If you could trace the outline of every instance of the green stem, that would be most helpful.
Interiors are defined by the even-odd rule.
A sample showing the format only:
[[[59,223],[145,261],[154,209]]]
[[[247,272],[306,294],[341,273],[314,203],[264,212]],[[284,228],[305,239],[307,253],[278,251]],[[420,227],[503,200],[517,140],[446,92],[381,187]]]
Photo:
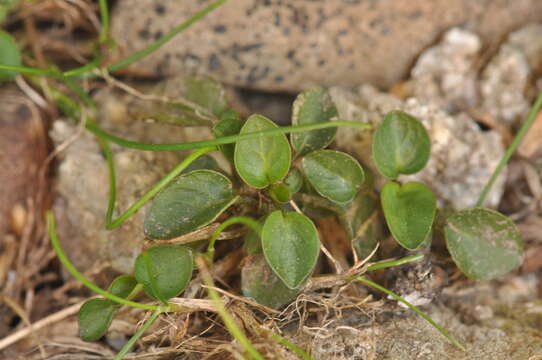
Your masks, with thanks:
[[[293,133],[336,127],[351,127],[361,129],[371,129],[371,124],[350,121],[332,121],[327,122],[301,125],[280,127],[267,130],[236,135],[227,136],[209,140],[182,143],[160,144],[146,144],[123,139],[108,133],[101,129],[94,123],[87,123],[86,128],[90,131],[99,136],[123,147],[149,151],[170,151],[191,150],[211,146],[215,146],[234,143],[240,141],[271,135]]]
[[[99,37],[99,41],[102,45],[103,44],[108,41],[109,35],[109,16],[108,9],[107,0],[99,0],[99,5],[101,20],[101,28]]]
[[[367,268],[367,271],[373,271],[382,269],[387,268],[399,266],[407,263],[417,261],[423,258],[425,256],[422,254],[414,254],[416,255],[409,256],[394,260],[386,261],[379,262],[371,265]]]
[[[6,70],[29,74],[38,75],[43,75],[56,77],[58,74],[55,70],[49,69],[34,68],[30,67],[20,66],[10,65],[0,64],[0,70]]]
[[[84,74],[89,72],[99,66],[99,65],[101,61],[101,56],[98,54],[96,54],[93,60],[86,64],[80,67],[67,71],[61,74],[65,77],[73,77],[75,76]]]
[[[257,221],[256,221],[251,218],[243,216],[236,216],[228,219],[221,224],[214,232],[210,240],[207,251],[206,257],[212,262],[215,249],[214,248],[216,241],[222,232],[228,227],[234,224],[239,224],[237,223],[243,224],[249,227],[254,231],[259,234],[261,228]]]
[[[208,152],[216,150],[216,147],[207,147],[194,152],[187,157],[169,173],[157,183],[145,194],[133,204],[123,213],[116,219],[112,221],[112,215],[116,200],[116,190],[113,189],[116,188],[115,179],[113,158],[111,152],[103,151],[110,171],[110,185],[109,204],[106,216],[106,229],[111,230],[116,228],[137,211],[146,203],[150,200],[162,189],[168,184],[194,161],[202,155]]]
[[[498,164],[491,177],[484,187],[482,192],[475,206],[478,207],[483,205],[487,196],[498,176],[502,171],[520,144],[523,138],[527,133],[537,116],[542,106],[542,90],[538,96],[535,102],[531,108],[519,131],[518,131],[516,135]]]
[[[428,322],[434,327],[453,344],[457,347],[463,351],[466,351],[465,347],[461,344],[451,335],[444,328],[439,325],[434,321],[426,314],[418,308],[410,303],[406,300],[400,296],[385,288],[369,280],[362,276],[355,278],[359,281],[392,297],[396,300],[402,303],[415,312],[421,317]]]
[[[164,44],[172,39],[179,33],[186,29],[210,13],[216,8],[223,4],[227,0],[219,0],[212,3],[207,7],[193,16],[185,22],[174,28],[168,33],[155,42],[128,57],[121,60],[107,67],[107,71],[113,72],[125,67],[140,60],[151,53],[155,51]]]
[[[208,271],[201,271],[202,275],[203,281],[207,287],[208,295],[214,303],[216,310],[230,333],[241,345],[249,354],[253,359],[260,360],[264,360],[263,356],[256,350],[242,331],[237,325],[225,308],[218,293],[213,289],[214,285]]]
[[[123,305],[150,310],[156,310],[160,307],[153,305],[142,304],[135,302],[129,301],[123,298],[114,295],[100,288],[94,284],[75,268],[75,267],[68,259],[61,246],[57,235],[54,216],[52,212],[48,211],[46,214],[47,224],[51,243],[60,261],[74,277],[91,290],[100,295],[101,295],[110,300]]]
[[[314,358],[308,354],[302,349],[296,345],[290,342],[286,339],[278,334],[272,332],[271,337],[271,338],[279,344],[289,349],[305,360],[314,360]]]
[[[119,360],[123,359],[125,355],[129,352],[136,342],[145,332],[156,320],[163,311],[162,309],[156,309],[151,315],[145,322],[129,340],[122,348],[118,354],[112,360]]]

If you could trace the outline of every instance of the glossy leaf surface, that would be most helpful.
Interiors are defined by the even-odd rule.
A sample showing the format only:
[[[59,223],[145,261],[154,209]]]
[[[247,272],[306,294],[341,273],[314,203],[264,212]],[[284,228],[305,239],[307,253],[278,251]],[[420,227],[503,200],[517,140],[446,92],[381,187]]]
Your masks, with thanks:
[[[262,231],[262,242],[263,252],[268,263],[274,272],[285,284],[288,288],[293,289],[300,287],[312,273],[318,257],[320,248],[320,243],[317,230],[311,220],[304,215],[293,212],[283,212],[279,210],[270,214],[265,221]]]
[[[238,173],[245,183],[255,188],[264,188],[283,179],[288,172],[291,161],[291,150],[289,144],[285,135],[281,134],[264,136],[237,142],[235,149],[235,166]],[[251,115],[240,131],[241,134],[266,130],[277,128],[277,125],[270,120],[260,115]]]
[[[334,202],[344,204],[353,200],[364,180],[364,174],[363,170],[359,164],[354,158],[347,154],[342,152],[330,150],[318,150],[310,153],[302,158],[302,168],[307,178],[316,191],[322,196]]]
[[[386,115],[379,125],[374,135],[372,148],[373,158],[377,168],[381,174],[390,179],[395,179],[401,174],[412,174],[421,170],[426,164],[429,158],[431,145],[428,133],[420,121],[404,112],[400,111],[392,111]]]
[[[217,172],[209,170],[197,170],[180,176],[162,190],[154,199],[146,215],[144,224],[145,234],[149,239],[170,239],[187,233],[207,224],[215,219],[235,200],[233,193],[231,180]]]
[[[178,295],[186,288],[192,276],[193,266],[193,259],[192,252],[188,247],[172,245],[159,245],[148,249],[140,254],[137,258],[135,263],[134,270],[137,281],[143,285],[146,293],[150,296],[165,302],[169,299]]]
[[[381,199],[382,207],[386,221],[394,238],[406,249],[413,250],[421,246],[430,234],[436,211],[436,200],[434,195],[430,189],[424,184],[416,182],[405,183],[402,187],[399,183],[390,182],[385,184],[381,192]]]
[[[301,125],[326,122],[337,116],[337,110],[326,90],[318,88],[306,91],[299,95],[294,102],[292,110],[292,125]],[[291,142],[294,149],[298,154],[303,155],[311,151],[325,148],[333,139],[337,131],[336,127],[305,132],[291,133]]]
[[[516,226],[509,218],[493,210],[482,208],[474,208],[459,211],[447,217],[444,231],[448,249],[459,269],[467,276],[474,279],[487,280],[499,277],[511,271],[519,266],[522,260],[523,242],[521,235]]]

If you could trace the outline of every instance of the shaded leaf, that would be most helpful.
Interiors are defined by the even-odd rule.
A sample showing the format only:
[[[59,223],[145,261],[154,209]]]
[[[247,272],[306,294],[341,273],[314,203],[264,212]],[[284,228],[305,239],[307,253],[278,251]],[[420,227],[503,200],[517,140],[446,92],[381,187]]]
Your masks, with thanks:
[[[447,217],[444,231],[448,249],[459,269],[467,276],[474,279],[489,280],[503,275],[518,267],[522,263],[523,241],[520,233],[512,220],[493,210],[482,208],[473,208],[459,211]]]
[[[292,125],[301,125],[326,122],[337,116],[337,110],[326,90],[319,88],[305,91],[298,95],[293,104],[292,113]],[[293,133],[290,135],[292,146],[298,154],[303,155],[311,151],[324,148],[331,143],[336,133],[336,128],[323,129],[304,132]]]
[[[0,30],[0,64],[4,65],[21,66],[21,55],[16,40],[9,34],[5,32]],[[17,72],[5,70],[0,70],[0,82],[13,80],[16,76]]]
[[[184,84],[186,93],[186,98],[190,101],[208,110],[218,118],[227,109],[228,105],[226,98],[224,87],[219,82],[208,76],[202,75],[193,75],[187,77]]]
[[[184,174],[197,170],[212,170],[220,173],[222,170],[217,162],[214,157],[207,154],[204,154],[191,163],[186,169],[181,172]]]
[[[169,299],[178,295],[186,288],[192,276],[193,266],[193,261],[192,252],[188,247],[172,245],[161,245],[152,247],[143,252],[137,257],[134,268],[136,280],[143,285],[146,293],[150,296],[165,302]]]
[[[92,299],[87,301],[80,307],[78,320],[79,324],[79,333],[81,340],[89,342],[98,340],[103,336],[104,336],[111,324],[114,314],[118,308],[115,303],[105,299]]]
[[[331,150],[318,150],[310,153],[302,158],[302,168],[307,178],[317,192],[324,197],[332,201],[343,204],[352,201],[356,195],[359,187],[361,186],[364,180],[364,174],[363,170],[357,161],[349,155],[342,152]]]
[[[291,194],[288,186],[284,184],[280,183],[278,184],[273,184],[269,189],[269,194],[271,198],[275,201],[279,203],[285,203],[289,202],[291,198]]]
[[[263,252],[268,263],[275,273],[285,284],[288,288],[293,289],[300,287],[307,279],[312,272],[318,258],[320,243],[317,230],[311,220],[304,215],[293,212],[282,212],[278,210],[270,214],[265,221],[262,231],[262,242]]]
[[[374,135],[372,148],[373,158],[377,168],[382,175],[390,179],[395,179],[401,174],[412,174],[421,170],[426,164],[430,155],[430,140],[426,130],[420,121],[404,112],[400,111],[393,111],[388,113],[379,125]]]
[[[207,224],[212,221],[234,202],[236,198],[233,193],[231,180],[217,172],[209,170],[197,170],[180,176],[162,190],[154,199],[146,215],[144,223],[145,235],[151,239],[170,239],[187,233]]]
[[[416,249],[421,246],[430,234],[436,211],[436,200],[434,195],[430,189],[424,184],[416,182],[410,182],[403,185],[393,182],[388,182],[383,187],[381,193],[381,202],[385,218],[392,234],[399,244],[407,249],[412,250]]]
[[[228,117],[221,120],[214,126],[212,130],[215,138],[217,138],[239,134],[244,123],[238,118],[234,117]],[[233,162],[234,158],[235,144],[227,144],[218,146],[227,159]]]
[[[283,283],[281,279],[277,277],[267,263],[263,255],[257,255],[253,256],[249,256],[244,262],[241,273],[241,284],[243,295],[253,299],[258,303],[276,309],[288,303],[294,299],[300,291],[300,289],[290,289]]]
[[[284,181],[284,183],[288,186],[291,193],[296,193],[301,190],[301,189],[303,185],[303,176],[300,170],[296,168],[292,168],[289,172],[287,176]]]
[[[255,188],[264,188],[283,179],[286,175],[289,169],[291,160],[291,150],[285,135],[281,134],[266,136],[260,136],[256,138],[240,141],[236,144],[234,157],[236,170],[245,183]],[[277,128],[278,126],[268,119],[260,115],[251,115],[241,129],[241,134],[266,130]]]
[[[138,283],[134,276],[130,275],[121,275],[114,279],[109,288],[108,292],[116,296],[123,298],[127,298],[136,286]]]

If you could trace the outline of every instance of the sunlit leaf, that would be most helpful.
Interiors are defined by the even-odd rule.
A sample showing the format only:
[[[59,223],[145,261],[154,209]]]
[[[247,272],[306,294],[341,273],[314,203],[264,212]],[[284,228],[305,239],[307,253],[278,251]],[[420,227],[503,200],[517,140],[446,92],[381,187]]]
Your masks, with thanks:
[[[293,212],[289,212],[275,211],[268,216],[264,224],[262,231],[262,242],[263,252],[268,263],[277,276],[283,281],[288,288],[293,289],[300,287],[312,273],[318,257],[320,243],[317,230],[311,220],[304,215]]]

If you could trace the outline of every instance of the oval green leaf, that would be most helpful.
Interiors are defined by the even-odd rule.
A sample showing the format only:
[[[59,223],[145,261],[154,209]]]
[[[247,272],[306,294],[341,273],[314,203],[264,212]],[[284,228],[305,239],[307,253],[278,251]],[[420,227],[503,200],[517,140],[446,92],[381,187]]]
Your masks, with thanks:
[[[289,187],[285,184],[280,183],[276,184],[273,184],[269,189],[269,194],[272,199],[277,202],[283,204],[289,202],[291,199],[291,193]]]
[[[159,245],[148,249],[140,254],[136,260],[134,270],[137,281],[143,285],[146,293],[150,296],[163,302],[167,302],[167,300],[180,294],[187,286],[192,276],[193,266],[193,259],[192,252],[188,247],[172,245]]]
[[[208,76],[202,75],[192,75],[187,77],[184,84],[186,93],[186,98],[196,104],[197,104],[213,113],[218,118],[228,107],[225,90],[219,82]]]
[[[234,115],[230,117],[226,117],[221,120],[213,127],[212,131],[215,138],[225,137],[239,134],[244,123],[238,118]],[[227,159],[233,162],[234,158],[235,144],[226,144],[219,146],[221,152],[225,155]]]
[[[475,208],[462,210],[448,217],[444,229],[445,236],[448,249],[453,259],[461,271],[467,276],[474,279],[487,280],[499,277],[518,267],[522,263],[523,241],[521,235],[513,221],[496,211],[484,208]]]
[[[290,289],[283,283],[281,279],[277,277],[267,263],[263,255],[254,255],[247,258],[244,262],[241,273],[241,284],[243,296],[254,299],[257,303],[276,309],[288,303],[294,299],[300,291],[299,289]]]
[[[116,296],[123,298],[127,298],[136,286],[138,283],[134,276],[130,275],[121,275],[114,279],[109,288],[108,292]]]
[[[278,135],[262,136],[237,142],[235,149],[234,161],[236,170],[245,183],[255,188],[264,188],[283,179],[286,175],[289,169],[291,161],[291,150],[285,134],[276,134]],[[240,134],[243,134],[277,128],[278,126],[268,119],[260,115],[251,115],[242,128]]]
[[[105,299],[93,299],[85,302],[80,308],[78,317],[80,338],[84,341],[90,342],[99,340],[103,336],[104,336],[111,324],[114,314],[118,308],[117,304]]]
[[[303,176],[300,170],[296,168],[292,168],[285,179],[284,182],[288,187],[290,191],[291,194],[296,193],[300,191],[303,185]]]
[[[316,263],[319,254],[320,244],[318,233],[315,226],[310,219],[303,215],[293,212],[282,212],[278,210],[269,215],[264,224],[262,231],[262,244],[263,252],[268,263],[274,272],[285,284],[288,288],[293,289],[298,288],[305,282],[312,272]]]
[[[292,125],[303,125],[330,121],[333,118],[337,116],[337,110],[326,90],[319,88],[315,88],[299,94],[293,104],[292,113]],[[311,151],[324,148],[330,144],[336,134],[337,128],[322,129],[304,132],[293,133],[290,135],[292,146],[298,154],[303,155]]]
[[[322,196],[336,203],[344,204],[353,200],[364,180],[364,173],[362,168],[358,162],[351,156],[342,152],[330,150],[318,150],[310,153],[302,158],[302,168],[307,178],[317,192]]]
[[[373,158],[377,168],[382,175],[390,179],[395,179],[401,174],[412,174],[421,170],[426,164],[429,158],[431,145],[427,131],[420,121],[414,117],[402,111],[393,111],[388,113],[379,125],[374,135],[372,148]]]
[[[389,182],[384,185],[381,192],[381,201],[385,219],[392,234],[398,243],[407,249],[412,250],[416,249],[421,246],[430,234],[436,211],[436,200],[434,195],[430,189],[424,184],[416,182],[411,182],[407,183],[402,186],[397,183]]]
[[[145,217],[144,226],[145,235],[151,239],[170,239],[190,232],[213,221],[218,216],[236,200],[233,193],[231,180],[217,172],[209,170],[197,170],[180,176],[162,190],[154,199]]]
[[[3,31],[0,31],[0,64],[4,65],[19,66],[21,65],[21,55],[17,43],[13,37],[9,34]],[[0,70],[0,82],[13,80],[16,76],[17,72],[10,71],[6,70]]]

